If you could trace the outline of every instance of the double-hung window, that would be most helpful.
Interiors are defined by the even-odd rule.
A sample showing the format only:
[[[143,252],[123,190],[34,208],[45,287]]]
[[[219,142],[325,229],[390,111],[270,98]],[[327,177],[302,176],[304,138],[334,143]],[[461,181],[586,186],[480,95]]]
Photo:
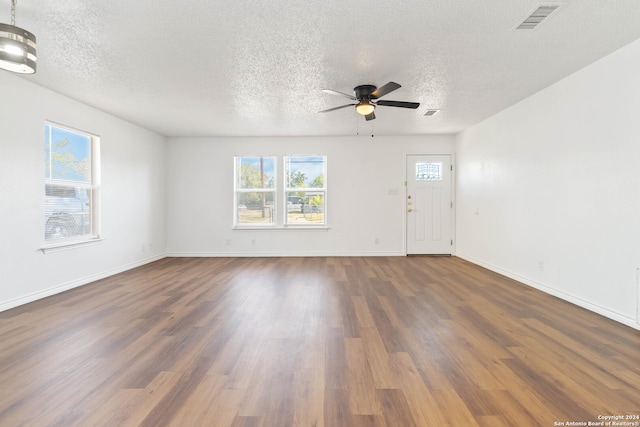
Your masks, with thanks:
[[[304,156],[284,156],[286,209],[285,224],[290,225],[325,225],[326,175],[326,156]]]
[[[234,188],[234,227],[247,227],[309,227],[326,225],[326,157],[317,155],[297,155],[295,156],[247,156],[235,157]],[[276,179],[278,175],[285,177],[281,180]]]
[[[275,203],[276,181],[276,156],[248,156],[235,158],[235,226],[266,226],[275,225]]]
[[[45,123],[45,200],[44,234],[46,244],[71,243],[93,240],[99,238],[98,209],[99,174],[98,159],[99,140],[97,136],[53,124]]]

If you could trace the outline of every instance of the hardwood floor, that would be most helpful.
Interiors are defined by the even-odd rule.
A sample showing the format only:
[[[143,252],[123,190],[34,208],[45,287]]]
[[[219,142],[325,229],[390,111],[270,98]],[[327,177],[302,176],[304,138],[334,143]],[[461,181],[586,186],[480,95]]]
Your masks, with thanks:
[[[604,318],[456,258],[440,257],[348,258],[169,258],[39,301],[0,313],[0,426],[277,426],[437,426],[554,426],[573,421],[597,422],[599,416],[640,416],[640,332]]]

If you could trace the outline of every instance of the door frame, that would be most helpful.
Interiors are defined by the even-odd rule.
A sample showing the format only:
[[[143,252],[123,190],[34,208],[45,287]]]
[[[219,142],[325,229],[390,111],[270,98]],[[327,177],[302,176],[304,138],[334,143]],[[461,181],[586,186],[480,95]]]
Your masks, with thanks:
[[[636,283],[637,293],[636,297],[637,299],[636,314],[636,321],[638,326],[640,327],[640,267],[636,267]]]
[[[409,156],[450,156],[450,163],[452,167],[450,184],[451,186],[451,200],[453,204],[452,208],[450,211],[451,231],[451,235],[453,242],[451,246],[451,256],[455,256],[457,243],[456,234],[456,225],[455,221],[457,205],[455,190],[456,174],[455,154],[450,152],[440,153],[436,152],[428,153],[405,153],[403,160],[404,178],[404,188],[402,204],[403,214],[403,236],[404,256],[408,256],[408,241],[407,237],[408,229],[407,213],[406,208],[408,174],[407,165]]]

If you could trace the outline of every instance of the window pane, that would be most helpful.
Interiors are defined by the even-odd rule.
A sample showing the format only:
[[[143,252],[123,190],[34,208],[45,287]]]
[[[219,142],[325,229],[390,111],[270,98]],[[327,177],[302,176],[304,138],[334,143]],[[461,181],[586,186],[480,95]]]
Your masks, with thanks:
[[[286,222],[290,225],[307,225],[311,224],[318,225],[325,225],[325,192],[307,191],[305,192],[287,192],[287,211]]]
[[[90,188],[59,185],[45,184],[45,241],[51,241],[69,238],[88,237],[93,235],[91,210],[92,202],[92,192]]]
[[[46,160],[45,169],[45,178],[48,179],[88,183],[91,183],[91,138],[90,136],[48,125],[45,125],[45,156]]]
[[[437,162],[433,163],[429,162],[420,162],[416,164],[416,181],[438,181],[442,180],[442,172],[443,162]]]
[[[269,225],[274,223],[274,192],[242,192],[237,194],[237,203],[236,212],[237,224],[258,224]]]
[[[250,189],[275,188],[275,157],[236,157],[236,189]]]
[[[285,158],[285,186],[290,189],[297,188],[316,188],[321,189],[325,188],[325,163],[326,158],[323,156],[289,156]]]

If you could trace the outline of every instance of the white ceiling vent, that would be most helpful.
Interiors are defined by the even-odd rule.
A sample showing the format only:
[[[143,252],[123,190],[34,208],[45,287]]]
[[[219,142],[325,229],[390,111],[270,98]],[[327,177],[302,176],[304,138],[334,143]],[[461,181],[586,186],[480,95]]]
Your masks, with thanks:
[[[543,4],[538,4],[534,10],[529,14],[527,16],[521,23],[516,26],[516,29],[526,29],[534,29],[556,10],[560,7],[562,3],[545,3]]]
[[[430,109],[425,112],[424,116],[429,117],[436,115],[436,114],[441,111],[438,109]]]

